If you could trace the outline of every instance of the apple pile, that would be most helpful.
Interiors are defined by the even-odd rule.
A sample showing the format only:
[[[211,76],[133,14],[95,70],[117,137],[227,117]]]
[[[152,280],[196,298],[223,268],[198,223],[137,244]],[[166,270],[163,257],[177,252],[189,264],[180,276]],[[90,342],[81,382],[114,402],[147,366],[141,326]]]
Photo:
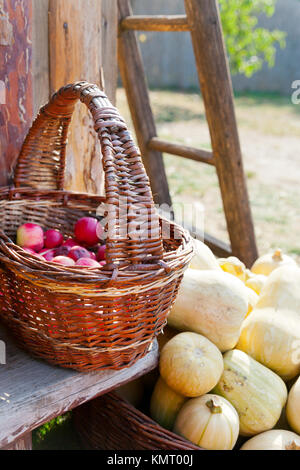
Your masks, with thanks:
[[[45,261],[59,264],[65,266],[76,266],[84,268],[100,268],[106,264],[105,257],[106,245],[101,243],[100,239],[103,233],[103,228],[96,218],[89,217],[83,217],[76,222],[74,229],[74,238],[69,237],[65,239],[63,234],[59,230],[51,229],[44,231],[40,225],[32,223],[26,223],[19,227],[17,231],[17,238],[16,243],[27,252]]]

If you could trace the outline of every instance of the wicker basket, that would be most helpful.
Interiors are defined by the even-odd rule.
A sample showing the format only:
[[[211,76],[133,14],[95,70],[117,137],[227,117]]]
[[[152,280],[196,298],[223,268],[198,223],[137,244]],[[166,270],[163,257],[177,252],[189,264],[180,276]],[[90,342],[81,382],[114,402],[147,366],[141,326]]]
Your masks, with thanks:
[[[14,187],[0,189],[0,316],[14,334],[20,345],[35,355],[55,364],[80,370],[108,368],[119,369],[131,365],[146,354],[153,340],[163,327],[170,308],[175,298],[184,271],[192,257],[193,245],[188,233],[176,225],[159,218],[155,210],[148,178],[145,172],[138,149],[134,144],[123,120],[102,91],[94,85],[80,82],[62,88],[40,112],[26,138],[17,163],[14,179]],[[106,228],[106,266],[100,269],[86,270],[47,263],[25,252],[14,243],[17,227],[26,222],[38,223],[46,229],[57,228],[67,235],[73,236],[74,223],[82,216],[91,215],[95,217],[100,213],[108,214]],[[64,188],[65,155],[68,128],[77,100],[86,104],[92,114],[101,145],[106,197],[68,192]],[[146,223],[142,231],[136,230],[142,209]],[[120,199],[126,203],[126,222],[120,214]],[[166,229],[169,234],[161,235]]]
[[[73,410],[73,421],[82,443],[87,449],[112,450],[202,450],[201,448],[173,433],[163,428],[154,421],[120,397],[116,393],[112,392],[97,398]]]

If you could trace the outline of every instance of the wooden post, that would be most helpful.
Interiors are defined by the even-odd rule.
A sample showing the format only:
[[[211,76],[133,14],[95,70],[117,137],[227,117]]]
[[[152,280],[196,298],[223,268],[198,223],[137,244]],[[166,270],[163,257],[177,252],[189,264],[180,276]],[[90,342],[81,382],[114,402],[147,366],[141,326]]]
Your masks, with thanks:
[[[33,118],[41,106],[47,102],[51,93],[61,86],[72,81],[85,79],[100,85],[104,76],[107,94],[114,104],[117,80],[117,0],[33,0],[0,0],[0,185],[11,184],[11,177],[16,159]],[[93,126],[83,106],[79,107],[74,117],[71,131],[66,176],[66,189],[103,193],[102,168],[100,160],[100,149],[93,130]]]
[[[119,33],[118,49],[119,67],[129,106],[144,164],[150,179],[154,200],[158,204],[167,204],[171,207],[171,200],[161,151],[150,149],[148,145],[152,138],[157,136],[156,128],[151,109],[148,89],[140,51],[134,31],[121,31]],[[132,12],[128,1],[118,0],[119,12],[119,16],[120,22],[124,18],[132,14]]]
[[[33,110],[32,83],[32,75],[31,71],[32,57],[32,0],[0,0],[0,86],[1,90],[0,103],[0,186],[10,184],[14,164],[18,155],[25,136],[31,123]]]
[[[207,119],[210,131],[213,152],[222,195],[225,214],[233,253],[250,266],[257,257],[257,251],[253,225],[244,173],[240,146],[233,102],[232,86],[226,54],[218,8],[216,0],[185,0],[186,11],[191,33],[201,90],[205,105]]]
[[[105,90],[109,98],[114,105],[116,102],[116,93],[118,76],[117,53],[117,42],[118,20],[118,15],[117,0],[101,0],[102,6],[101,38],[101,48],[102,54],[101,59],[101,63],[104,79]]]
[[[109,2],[109,12],[107,0],[102,3],[98,0],[49,0],[49,40],[50,62],[50,88],[51,94],[65,84],[81,80],[86,80],[101,86],[104,76],[109,84],[108,89],[110,100],[115,101],[116,79],[116,70],[111,81],[112,69],[117,70],[116,44],[117,38],[117,6],[115,0]],[[100,146],[93,128],[94,124],[86,109],[78,103],[72,122],[67,153],[67,162],[65,188],[72,190],[103,194],[103,176]],[[105,66],[107,66],[109,57],[109,70],[103,71],[102,42],[102,7],[105,14],[105,36],[106,51]],[[107,16],[109,15],[110,22],[108,27]]]
[[[49,68],[49,61],[48,18],[49,0],[32,0],[33,4],[33,22],[32,29],[33,27],[32,42],[33,45],[32,50],[32,64],[33,86],[33,106],[34,116],[36,116],[41,106],[47,103],[50,97]]]

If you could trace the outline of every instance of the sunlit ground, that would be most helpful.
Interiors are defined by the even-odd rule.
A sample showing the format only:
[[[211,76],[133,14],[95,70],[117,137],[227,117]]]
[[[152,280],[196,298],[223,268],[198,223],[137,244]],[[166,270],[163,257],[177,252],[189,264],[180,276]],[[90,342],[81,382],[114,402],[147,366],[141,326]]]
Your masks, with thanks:
[[[292,105],[290,98],[271,94],[248,94],[235,97],[236,112],[245,168],[259,251],[263,253],[278,246],[300,261],[300,158],[299,154],[300,136],[300,105]],[[164,155],[164,159],[171,193],[174,202],[188,202],[195,201],[203,203],[205,208],[205,231],[228,242],[226,226],[215,168],[208,165],[169,155]],[[183,93],[172,91],[151,91],[151,100],[157,124],[158,135],[163,139],[210,150],[210,138],[205,116],[203,103],[198,93]],[[117,105],[128,123],[132,127],[124,90],[119,88],[117,96]]]

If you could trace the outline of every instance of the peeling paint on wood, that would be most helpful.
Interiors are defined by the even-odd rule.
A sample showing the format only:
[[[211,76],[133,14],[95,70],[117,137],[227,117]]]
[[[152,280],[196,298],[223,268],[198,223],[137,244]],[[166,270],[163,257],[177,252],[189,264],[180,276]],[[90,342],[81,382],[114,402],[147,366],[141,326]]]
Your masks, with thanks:
[[[6,343],[6,365],[1,365],[0,370],[0,448],[9,446],[23,437],[42,424],[96,397],[114,389],[128,382],[145,374],[157,366],[159,355],[157,341],[154,341],[151,351],[144,357],[140,359],[133,365],[118,371],[111,370],[95,371],[82,373],[50,365],[44,361],[34,359],[16,346],[4,327],[0,325],[0,338]]]
[[[32,76],[31,72],[32,46],[31,36],[32,32],[32,4],[31,0],[0,0],[0,81],[5,85],[5,103],[0,105],[0,186],[8,184],[13,167],[23,142],[32,120]]]
[[[12,25],[9,21],[8,16],[4,15],[0,17],[0,46],[5,46],[12,45],[13,41],[13,30]]]

